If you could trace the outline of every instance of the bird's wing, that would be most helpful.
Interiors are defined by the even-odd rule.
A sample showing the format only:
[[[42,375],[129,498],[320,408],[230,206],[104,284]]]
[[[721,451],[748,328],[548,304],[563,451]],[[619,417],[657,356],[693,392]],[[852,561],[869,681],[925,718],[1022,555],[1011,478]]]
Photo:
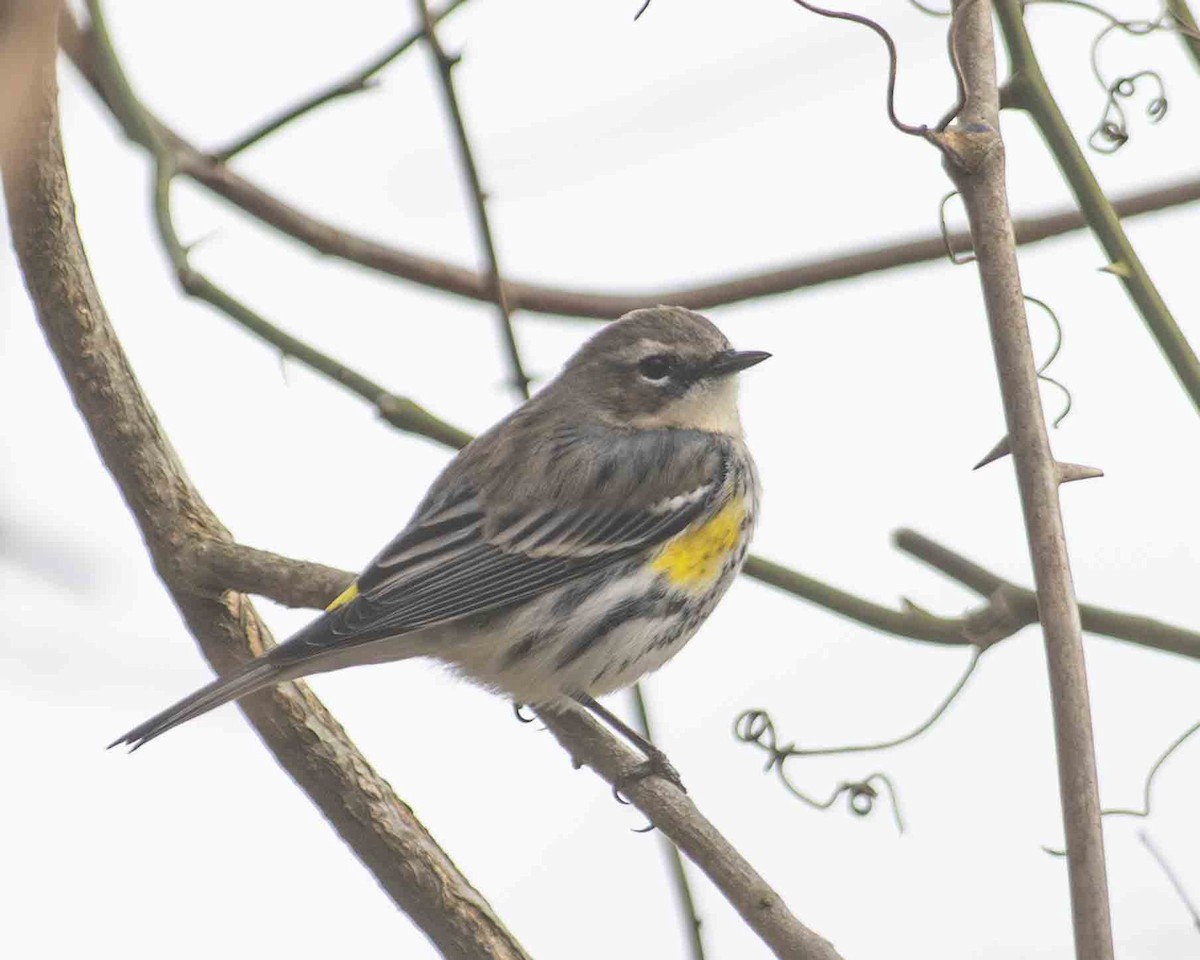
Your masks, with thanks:
[[[323,629],[305,638],[308,646],[356,644],[395,636],[531,599],[547,590],[626,559],[647,548],[664,542],[722,506],[729,463],[727,449],[685,437],[673,439],[686,447],[673,453],[689,459],[686,468],[638,477],[635,472],[614,470],[605,495],[593,498],[588,506],[570,508],[551,502],[489,504],[476,487],[459,479],[447,493],[424,505],[406,529],[382,551],[358,580],[355,599],[328,612]],[[637,457],[627,449],[624,464],[637,464]],[[621,461],[621,451],[608,446],[607,454]]]

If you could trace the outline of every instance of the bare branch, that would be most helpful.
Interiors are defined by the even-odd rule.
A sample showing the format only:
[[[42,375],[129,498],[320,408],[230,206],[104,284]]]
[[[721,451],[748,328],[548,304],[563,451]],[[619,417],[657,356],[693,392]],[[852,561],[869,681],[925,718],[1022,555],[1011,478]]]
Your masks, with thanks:
[[[628,784],[627,774],[642,759],[588,716],[568,705],[569,714],[540,710],[538,715],[578,763],[590,766],[613,786],[620,782],[622,793],[711,878],[715,885],[779,957],[836,959],[837,955],[826,942],[796,921],[777,895],[699,812],[687,795],[661,778],[647,778]],[[188,555],[194,565],[211,564],[211,570],[195,573],[199,581],[213,582],[228,574],[254,593],[271,596],[275,591],[285,603],[309,596],[317,607],[324,604],[332,591],[353,580],[353,574],[256,550],[226,541],[217,548],[205,548]]]
[[[128,84],[101,20],[93,13],[92,43],[93,67],[103,80],[113,110],[147,147],[156,163],[153,202],[160,239],[185,293],[210,304],[256,336],[372,404],[381,417],[398,428],[453,447],[465,446],[470,436],[438,418],[408,398],[393,393],[358,372],[291,335],[215,284],[190,265],[188,249],[177,235],[172,215],[171,186],[176,173],[176,155],[161,135],[161,131]]]
[[[185,561],[197,586],[216,592],[227,590],[261,596],[292,608],[322,609],[347,588],[354,578],[352,574],[318,563],[296,560],[228,541],[207,539],[187,547],[191,552]]]
[[[702,932],[702,921],[698,913],[685,867],[679,849],[664,835],[661,845],[670,870],[674,886],[678,894],[691,960],[706,960]],[[629,690],[634,707],[635,721],[634,728],[651,743],[655,742],[646,702],[640,683],[635,683]]]
[[[729,842],[703,817],[689,796],[661,778],[653,777],[628,782],[628,776],[637,766],[641,759],[583,711],[568,705],[563,713],[541,710],[538,715],[577,763],[589,766],[614,787],[620,784],[622,793],[700,868],[777,957],[792,960],[836,960],[839,955],[829,942],[799,923],[779,896]]]
[[[336,83],[328,85],[253,128],[224,147],[210,152],[214,159],[223,163],[266,138],[297,119],[330,102],[369,89],[375,76],[404,53],[425,35],[425,29],[421,28],[406,35],[376,58]],[[445,7],[433,14],[433,22],[440,22],[467,0],[452,0]]]
[[[528,398],[530,379],[525,373],[516,341],[495,243],[487,210],[487,203],[454,83],[452,72],[459,58],[449,56],[441,44],[432,15],[425,0],[414,0],[418,15],[424,26],[424,32],[436,65],[447,110],[451,118],[461,165],[472,196],[474,217],[480,244],[486,255],[489,267],[488,280],[492,299],[498,310],[502,335],[513,377],[513,385],[521,396]]]
[[[244,595],[201,588],[191,581],[182,548],[199,540],[228,541],[228,533],[193,488],[139,387],[98,297],[77,231],[59,136],[53,68],[53,24],[39,46],[38,94],[32,101],[26,138],[30,153],[4,169],[4,184],[14,244],[38,318],[100,453],[138,522],[159,574],[211,664],[221,672],[257,653],[272,642],[267,630]],[[524,951],[399,798],[355,748],[335,720],[303,684],[288,683],[245,700],[241,706],[265,744],[388,892],[448,958],[525,958]]]
[[[911,530],[901,529],[892,537],[896,546],[980,594],[991,599],[1001,593],[1017,618],[1028,618],[1029,623],[1037,622],[1037,599],[1033,592],[1000,577],[949,549]],[[1083,629],[1087,632],[1190,657],[1200,659],[1200,634],[1150,618],[1121,612],[1089,604],[1079,604]]]
[[[955,0],[953,24],[968,95],[958,123],[945,133],[945,165],[967,208],[1016,470],[1047,653],[1052,699],[1077,957],[1092,960],[1112,960],[1113,950],[1095,757],[1079,610],[1076,605],[1058,496],[1059,478],[1041,409],[1037,372],[1030,342],[1006,192],[1004,147],[999,130],[999,101],[990,0]],[[1016,0],[1008,14],[1020,16]],[[1002,11],[1011,0],[999,0]]]
[[[1194,927],[1200,932],[1200,911],[1190,898],[1186,889],[1166,858],[1151,841],[1145,831],[1139,833],[1139,838],[1148,851],[1159,866],[1176,892],[1190,916]]]
[[[1107,199],[1069,128],[1045,80],[1024,24],[1021,0],[996,0],[996,11],[1011,63],[1011,75],[1005,87],[1005,103],[1026,110],[1042,134],[1075,196],[1081,212],[1104,249],[1114,270],[1195,407],[1200,411],[1200,362],[1127,237],[1119,219],[1120,214]]]
[[[938,617],[911,606],[901,611],[881,605],[841,590],[807,575],[752,555],[743,568],[743,574],[855,621],[893,635],[938,644],[990,646],[1036,620],[1006,605],[992,604],[965,617]]]
[[[509,278],[502,284],[509,309],[576,318],[611,320],[631,310],[666,303],[700,310],[774,295],[937,259],[945,253],[941,233],[933,233],[815,260],[801,261],[694,286],[616,293],[566,289]],[[489,275],[349,232],[303,212],[206,155],[155,118],[160,137],[175,151],[178,171],[272,227],[323,254],[337,257],[385,274],[478,301],[495,302]],[[1113,209],[1122,217],[1148,213],[1200,200],[1200,176],[1161,185],[1113,201]],[[1087,226],[1084,217],[1075,209],[1050,212],[1013,222],[1018,243],[1026,244],[1066,234]],[[62,46],[97,94],[112,107],[95,66],[91,40],[64,16]],[[965,231],[949,235],[955,249],[966,247],[971,239]],[[119,115],[114,114],[128,136],[146,146]]]

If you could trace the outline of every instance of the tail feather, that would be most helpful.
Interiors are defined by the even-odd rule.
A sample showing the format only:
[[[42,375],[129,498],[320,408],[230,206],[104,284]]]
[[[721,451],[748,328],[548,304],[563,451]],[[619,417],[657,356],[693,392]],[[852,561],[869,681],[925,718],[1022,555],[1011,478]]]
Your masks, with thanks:
[[[259,689],[286,678],[287,673],[267,657],[248,662],[230,675],[216,680],[139,725],[109,744],[109,748],[127,743],[133,751],[170,729],[233,700],[238,699]]]

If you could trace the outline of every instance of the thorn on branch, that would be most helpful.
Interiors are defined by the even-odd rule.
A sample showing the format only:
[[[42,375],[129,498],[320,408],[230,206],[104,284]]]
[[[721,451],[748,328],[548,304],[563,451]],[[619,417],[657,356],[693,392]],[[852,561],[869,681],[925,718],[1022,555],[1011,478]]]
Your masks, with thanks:
[[[1063,484],[1081,480],[1103,477],[1105,473],[1099,468],[1077,464],[1061,462],[1056,462],[1055,467],[1059,484]]]
[[[1118,277],[1122,279],[1129,279],[1132,275],[1132,271],[1127,263],[1121,261],[1117,261],[1098,268],[1099,272],[1107,273]]]
[[[1011,454],[1011,446],[1009,436],[1006,434],[977,463],[972,468],[973,471],[978,470],[985,466]]]

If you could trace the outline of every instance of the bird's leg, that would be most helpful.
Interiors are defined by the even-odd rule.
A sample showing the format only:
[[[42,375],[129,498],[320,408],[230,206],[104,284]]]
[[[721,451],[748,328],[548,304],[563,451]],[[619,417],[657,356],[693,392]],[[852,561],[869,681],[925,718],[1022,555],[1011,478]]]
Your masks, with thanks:
[[[615,784],[613,791],[619,793],[623,787],[650,776],[659,776],[673,784],[685,793],[687,792],[678,773],[667,757],[664,752],[589,695],[581,694],[574,698],[586,709],[593,713],[645,754],[647,759],[632,769]]]

